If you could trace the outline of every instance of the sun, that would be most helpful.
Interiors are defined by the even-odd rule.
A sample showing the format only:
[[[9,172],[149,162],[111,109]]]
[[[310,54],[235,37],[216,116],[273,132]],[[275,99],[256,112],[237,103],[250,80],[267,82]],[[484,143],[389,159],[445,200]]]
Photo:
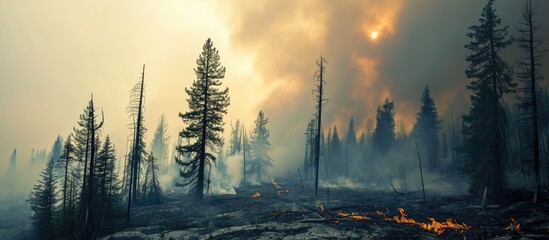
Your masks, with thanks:
[[[372,40],[376,40],[378,38],[379,34],[377,31],[375,31],[371,33],[370,36],[370,37]]]

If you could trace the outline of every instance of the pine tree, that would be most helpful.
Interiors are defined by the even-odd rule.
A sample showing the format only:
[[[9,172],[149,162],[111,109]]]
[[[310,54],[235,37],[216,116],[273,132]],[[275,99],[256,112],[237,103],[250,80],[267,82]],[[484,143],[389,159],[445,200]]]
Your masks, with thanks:
[[[167,123],[164,115],[161,115],[151,145],[151,151],[157,158],[159,163],[161,163],[163,167],[168,166],[168,152],[170,137],[168,131],[169,131]]]
[[[63,196],[62,201],[62,207],[60,210],[60,219],[58,227],[58,234],[65,237],[73,235],[72,229],[74,219],[72,213],[73,213],[71,206],[72,202],[71,195],[71,180],[72,166],[74,159],[74,146],[72,143],[72,139],[70,133],[63,147],[63,151],[59,161],[61,172],[62,170],[61,178],[59,178],[61,186],[61,191]]]
[[[520,102],[519,107],[522,117],[520,126],[522,134],[527,136],[518,136],[522,138],[521,155],[522,161],[532,161],[534,166],[534,203],[538,202],[541,185],[540,170],[540,148],[539,123],[540,115],[538,110],[539,106],[538,91],[538,82],[544,78],[540,73],[541,65],[541,60],[548,51],[541,49],[543,42],[541,38],[537,35],[540,26],[535,22],[536,9],[532,6],[532,2],[528,0],[523,11],[523,20],[520,24],[519,30],[520,34],[517,40],[519,47],[524,50],[525,55],[519,63],[520,69],[518,76],[523,82],[524,86],[520,88],[522,94],[519,98]]]
[[[259,111],[257,118],[254,122],[255,126],[251,134],[252,144],[252,151],[253,159],[250,165],[249,172],[256,174],[257,181],[261,181],[262,172],[268,170],[266,169],[272,167],[273,159],[267,154],[270,150],[270,145],[269,140],[270,132],[267,128],[268,118],[266,118],[263,111]]]
[[[111,141],[110,136],[107,135],[103,144],[103,145],[98,153],[95,170],[96,186],[94,190],[97,196],[94,203],[97,210],[96,225],[104,221],[101,220],[108,220],[111,216],[115,206],[118,201],[118,194],[120,187],[116,170],[116,150]]]
[[[429,169],[436,170],[439,166],[439,147],[438,132],[440,128],[441,121],[439,119],[435,103],[430,94],[429,86],[425,86],[421,100],[421,106],[419,111],[416,116],[416,121],[414,125],[412,133],[414,137],[427,152],[426,157]]]
[[[15,173],[17,160],[17,151],[14,147],[14,149],[10,157],[9,163],[8,167],[6,171],[6,175],[11,175]]]
[[[342,174],[343,171],[345,166],[342,157],[342,146],[341,142],[337,128],[335,125],[332,131],[332,136],[329,136],[330,140],[330,144],[329,146],[330,150],[329,167],[331,171],[338,175]]]
[[[152,152],[151,152],[146,162],[146,168],[144,178],[144,182],[142,188],[143,196],[145,200],[152,203],[156,203],[160,202],[160,198],[162,189],[159,182],[158,177],[158,169],[159,171],[158,161]]]
[[[376,119],[376,126],[373,135],[373,146],[376,151],[380,154],[386,154],[392,147],[395,141],[395,132],[394,109],[394,103],[387,98],[384,102],[383,106],[378,106],[377,110]]]
[[[314,151],[315,147],[314,142],[316,131],[314,127],[315,125],[315,119],[311,119],[311,120],[307,125],[306,131],[305,134],[306,138],[304,164],[303,168],[304,170],[305,178],[312,178],[312,176],[314,172]]]
[[[349,161],[351,161],[351,165],[354,161],[354,157],[356,154],[357,146],[356,131],[354,125],[354,119],[355,118],[351,117],[346,137],[345,146],[345,162],[346,160],[345,167],[345,176],[348,177],[349,167]]]
[[[476,196],[481,196],[486,190],[489,202],[498,202],[502,199],[506,189],[505,166],[508,155],[507,151],[508,141],[508,122],[501,101],[504,94],[513,92],[516,85],[512,81],[512,68],[501,58],[501,51],[511,44],[512,40],[507,37],[507,26],[500,28],[501,20],[496,14],[493,5],[495,1],[489,0],[481,15],[480,24],[471,26],[467,35],[472,41],[465,46],[472,53],[465,59],[470,63],[465,75],[472,80],[467,87],[472,91],[471,100],[471,108],[468,114],[463,117],[464,124],[463,135],[463,141],[466,158],[463,172],[468,175],[471,181],[469,191]]]
[[[230,150],[230,155],[234,155],[240,152],[241,151],[242,139],[245,134],[245,133],[242,132],[242,127],[239,119],[237,119],[233,127],[232,122],[231,124],[231,131]]]
[[[55,223],[56,205],[58,201],[56,194],[56,190],[54,172],[54,167],[56,160],[53,156],[53,151],[44,169],[41,173],[39,182],[34,187],[29,200],[30,205],[33,212],[32,220],[32,224],[36,234],[37,239],[56,239],[55,228]]]
[[[194,69],[197,78],[191,87],[185,89],[189,97],[187,101],[189,105],[189,111],[185,113],[180,113],[179,115],[187,126],[180,134],[180,136],[193,141],[186,145],[178,146],[176,150],[182,154],[191,154],[190,162],[177,157],[176,162],[184,168],[180,170],[180,176],[184,178],[183,186],[193,185],[190,191],[196,201],[203,200],[205,176],[206,168],[211,169],[211,164],[215,163],[216,158],[208,149],[215,153],[215,148],[221,146],[223,142],[221,134],[223,131],[223,115],[227,114],[227,108],[229,104],[228,88],[220,91],[221,81],[225,76],[225,68],[221,65],[220,58],[218,51],[213,45],[213,43],[209,38],[204,45],[203,50],[196,62],[198,67]]]

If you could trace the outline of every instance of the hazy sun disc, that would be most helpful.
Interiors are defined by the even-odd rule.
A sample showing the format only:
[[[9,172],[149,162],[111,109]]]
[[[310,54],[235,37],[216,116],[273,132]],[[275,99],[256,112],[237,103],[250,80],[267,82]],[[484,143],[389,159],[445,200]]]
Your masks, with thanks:
[[[373,32],[370,34],[370,38],[374,40],[378,38],[379,34],[378,32]]]

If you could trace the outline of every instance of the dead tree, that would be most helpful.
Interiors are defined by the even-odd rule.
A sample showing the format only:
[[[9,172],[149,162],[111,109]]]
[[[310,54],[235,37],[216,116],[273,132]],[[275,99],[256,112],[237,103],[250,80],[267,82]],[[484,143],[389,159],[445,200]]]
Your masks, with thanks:
[[[130,222],[130,216],[131,202],[136,200],[137,193],[137,189],[138,169],[140,165],[141,150],[141,139],[142,117],[143,99],[144,79],[145,65],[144,63],[141,78],[140,91],[136,122],[135,123],[135,132],[133,146],[133,150],[131,162],[130,175],[129,184],[130,182],[128,200],[127,215],[126,222]]]
[[[525,112],[523,112],[525,120],[528,122],[527,129],[529,139],[525,143],[527,149],[525,150],[529,156],[527,157],[532,159],[534,166],[534,203],[538,202],[541,182],[540,175],[540,148],[538,120],[539,116],[538,111],[537,82],[542,79],[539,69],[541,68],[541,58],[546,54],[546,50],[541,50],[542,40],[536,35],[539,28],[534,19],[535,13],[535,7],[533,8],[530,0],[526,2],[523,14],[523,20],[518,30],[520,34],[517,40],[519,47],[523,49],[526,53],[519,63],[521,70],[518,76],[523,79],[524,85],[520,90],[524,93],[520,100],[519,108]]]
[[[318,62],[317,60],[317,65],[318,69],[314,76],[316,89],[314,91],[318,95],[317,106],[317,111],[316,115],[317,119],[317,124],[316,128],[317,132],[316,135],[315,162],[315,197],[318,196],[319,169],[320,148],[321,126],[322,109],[323,103],[327,100],[323,98],[323,94],[325,81],[324,80],[323,75],[325,71],[325,65],[326,61],[321,55]]]
[[[104,122],[104,115],[102,111],[102,118],[101,122],[97,125],[95,123],[95,111],[93,103],[93,95],[90,101],[89,118],[89,123],[88,130],[90,134],[90,146],[91,150],[90,159],[90,163],[88,179],[89,184],[88,185],[88,197],[87,199],[86,222],[85,239],[91,239],[94,232],[93,225],[93,207],[92,203],[93,195],[93,185],[95,158],[96,147],[95,144],[96,139],[95,136],[96,132],[101,128]]]

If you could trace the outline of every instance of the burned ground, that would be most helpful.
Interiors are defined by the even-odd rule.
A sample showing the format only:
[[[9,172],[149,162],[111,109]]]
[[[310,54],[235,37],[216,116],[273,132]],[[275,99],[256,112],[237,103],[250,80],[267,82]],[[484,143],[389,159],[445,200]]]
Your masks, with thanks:
[[[162,204],[137,207],[132,210],[132,222],[125,225],[123,216],[102,231],[102,239],[120,240],[125,239],[475,239],[492,238],[509,239],[516,238],[545,239],[549,238],[549,206],[547,202],[535,205],[509,198],[509,202],[499,206],[491,205],[483,212],[477,201],[468,196],[440,197],[429,197],[425,203],[421,199],[421,194],[415,192],[405,195],[398,195],[392,192],[369,189],[329,189],[330,199],[327,203],[327,188],[323,190],[316,199],[311,188],[304,190],[297,184],[281,184],[279,189],[270,184],[242,186],[236,190],[236,195],[208,195],[201,204],[192,204],[180,193],[166,193]],[[457,230],[445,229],[448,217],[457,226]],[[405,217],[399,212],[399,208],[403,209]],[[517,220],[516,224],[511,224],[512,218]],[[435,222],[431,222],[428,218],[434,218]]]

